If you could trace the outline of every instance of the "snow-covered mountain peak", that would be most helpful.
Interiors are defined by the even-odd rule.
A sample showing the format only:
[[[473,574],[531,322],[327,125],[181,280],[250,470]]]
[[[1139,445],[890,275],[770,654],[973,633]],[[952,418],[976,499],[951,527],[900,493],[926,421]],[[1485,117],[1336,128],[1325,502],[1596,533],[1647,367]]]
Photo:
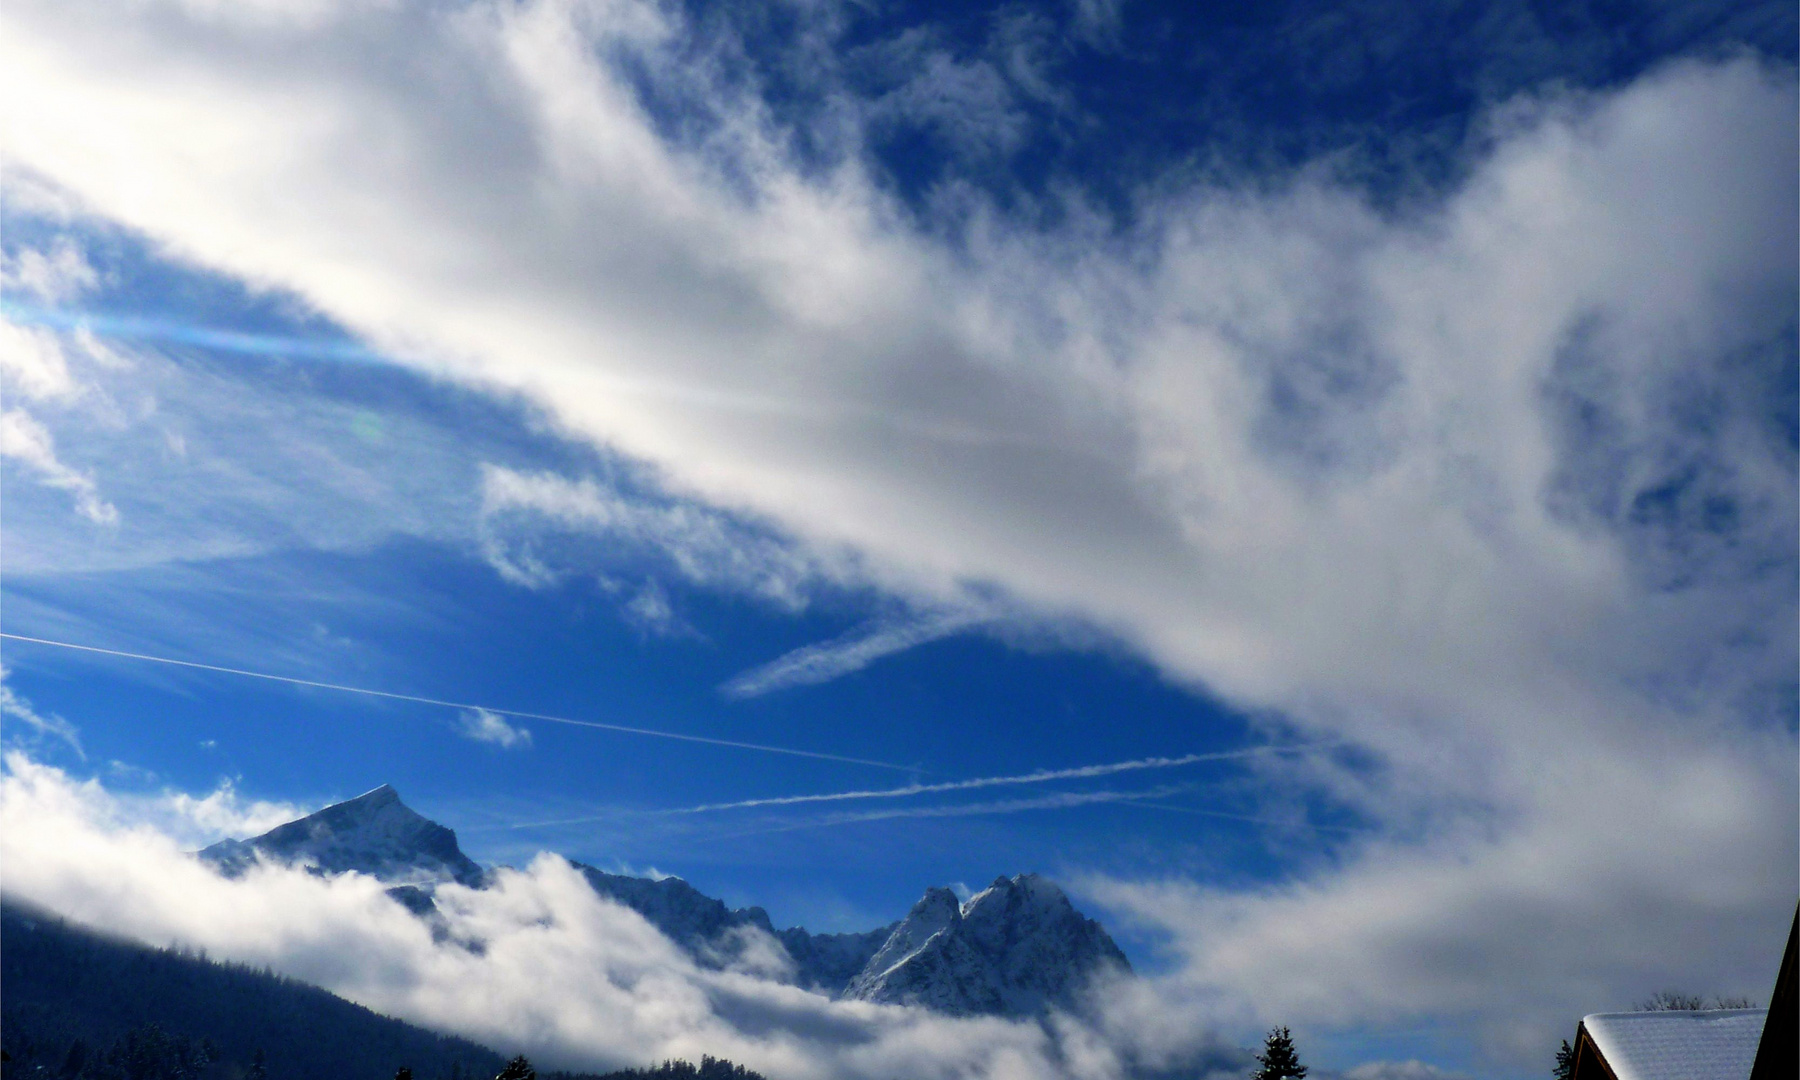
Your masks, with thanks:
[[[205,849],[199,855],[232,876],[247,869],[259,856],[275,862],[306,865],[328,874],[355,871],[400,884],[427,884],[449,880],[472,886],[481,884],[485,872],[461,851],[453,831],[420,815],[405,805],[394,787],[385,784],[355,798],[341,802],[246,841],[226,840]]]
[[[952,890],[942,887],[930,887],[912,908],[903,922],[903,926],[911,925],[921,930],[929,927],[929,933],[960,922],[962,916],[961,905]]]
[[[931,887],[894,929],[851,984],[851,988],[870,985],[892,970],[916,956],[936,938],[960,925],[962,918],[961,907],[954,893],[947,888]]]
[[[1004,911],[1017,912],[1028,909],[1046,914],[1057,914],[1073,908],[1065,893],[1050,880],[1034,873],[1000,876],[986,889],[974,895],[962,907],[963,918],[991,918]]]
[[[385,783],[354,798],[335,805],[339,808],[363,808],[373,813],[390,806],[397,806],[409,813],[413,813],[401,803],[399,794],[392,785]]]
[[[955,1015],[1031,1016],[1052,1008],[1078,1008],[1083,986],[1099,971],[1129,972],[1129,963],[1099,923],[1083,916],[1054,882],[1035,874],[1004,875],[963,904],[949,888],[929,887],[900,923],[862,933],[812,934],[797,926],[776,932],[761,907],[731,908],[677,877],[641,878],[607,873],[581,863],[572,863],[597,893],[632,908],[708,967],[734,967],[754,956],[787,954],[778,965],[795,984],[842,998],[919,1006]],[[317,873],[361,872],[388,882],[394,898],[427,920],[438,917],[433,898],[434,887],[448,881],[481,888],[488,875],[459,849],[455,833],[407,808],[392,785],[384,785],[248,840],[225,840],[198,853],[227,876],[236,876],[262,861],[304,866]]]
[[[985,1013],[1027,1015],[1053,1005],[1071,1007],[1081,986],[1101,968],[1130,969],[1127,961],[1100,925],[1080,914],[1057,885],[1033,873],[997,878],[993,885],[959,906],[947,889],[930,889],[846,989],[845,997],[899,1004],[914,1004],[962,1015]]]

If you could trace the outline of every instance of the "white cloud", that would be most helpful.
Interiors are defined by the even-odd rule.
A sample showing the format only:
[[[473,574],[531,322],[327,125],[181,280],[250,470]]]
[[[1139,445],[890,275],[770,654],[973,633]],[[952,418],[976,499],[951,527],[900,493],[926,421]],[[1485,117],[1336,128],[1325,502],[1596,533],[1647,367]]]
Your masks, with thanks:
[[[984,217],[951,245],[920,232],[849,156],[824,171],[794,166],[760,104],[718,87],[716,133],[685,149],[665,143],[603,56],[634,53],[646,78],[705,79],[662,48],[685,31],[670,13],[628,1],[354,7],[221,39],[166,4],[116,4],[99,17],[44,0],[13,0],[3,11],[7,155],[98,213],[224,274],[291,292],[423,370],[537,404],[557,431],[642,462],[669,500],[629,501],[597,482],[490,469],[485,487],[497,565],[537,582],[579,563],[504,529],[509,514],[662,552],[687,579],[799,606],[813,581],[867,583],[930,611],[977,583],[1025,610],[1082,620],[1275,726],[1360,746],[1356,768],[1322,758],[1267,766],[1267,779],[1343,802],[1389,836],[1266,894],[1120,885],[1115,894],[1175,935],[1197,993],[1290,1022],[1418,1015],[1469,1019],[1505,1051],[1548,1039],[1574,1002],[1634,993],[1664,969],[1733,984],[1792,905],[1795,800],[1789,715],[1794,647],[1795,457],[1767,403],[1791,347],[1796,235],[1792,74],[1740,59],[1668,66],[1615,93],[1522,101],[1496,114],[1462,185],[1443,199],[1384,210],[1316,173],[1235,187],[1163,184],[1124,234],[1082,223],[1043,234]],[[1531,1010],[1492,992],[1495,959],[1516,973]],[[412,57],[431,78],[392,79],[393,55]]]
[[[111,797],[129,819],[151,824],[163,834],[188,849],[197,849],[226,838],[246,838],[260,835],[278,826],[305,816],[315,808],[287,802],[244,798],[239,792],[234,781],[228,778],[221,781],[213,791],[197,797],[182,791],[166,788],[158,792],[133,795],[116,794]]]
[[[69,492],[73,498],[76,512],[98,525],[116,525],[119,518],[117,509],[99,494],[98,485],[92,476],[66,464],[58,458],[50,433],[28,413],[19,409],[8,409],[0,413],[0,457],[17,461],[29,467],[45,486]]]
[[[1460,1074],[1446,1071],[1415,1059],[1400,1061],[1378,1061],[1361,1064],[1344,1073],[1345,1080],[1457,1080]]]
[[[93,475],[63,463],[55,451],[53,437],[35,413],[20,406],[19,401],[66,406],[82,397],[87,387],[71,372],[70,348],[90,361],[113,365],[120,359],[85,331],[62,334],[0,318],[0,388],[14,403],[0,414],[0,457],[24,464],[44,486],[71,493],[77,514],[98,525],[117,525],[117,508],[101,496]],[[48,251],[27,247],[0,254],[0,291],[27,294],[52,305],[73,298],[93,288],[100,279],[78,245],[63,236]]]
[[[553,584],[562,575],[545,561],[546,527],[574,532],[585,550],[596,536],[639,556],[660,557],[689,582],[746,591],[788,607],[801,606],[807,585],[840,573],[791,543],[749,527],[736,518],[692,503],[629,497],[590,478],[574,481],[549,473],[527,474],[489,463],[482,470],[482,517],[485,555],[501,576],[530,588]],[[649,583],[632,600],[627,609],[646,623],[660,625],[675,617],[659,587]],[[526,526],[519,537],[507,539],[520,525]]]
[[[4,377],[6,389],[28,400],[69,399],[78,395],[78,387],[69,370],[69,364],[58,335],[42,328],[20,326],[8,320],[0,319],[0,377]]]
[[[48,251],[28,246],[0,256],[0,290],[26,293],[44,303],[54,305],[76,297],[98,285],[100,280],[98,273],[89,262],[84,251],[67,236],[58,238]]]
[[[861,628],[830,641],[808,645],[792,651],[764,665],[735,676],[721,688],[732,697],[751,697],[793,687],[821,684],[862,669],[882,658],[965,631],[993,618],[966,611],[928,613],[905,621],[883,623],[871,629]]]
[[[532,743],[531,732],[527,729],[510,724],[501,716],[484,709],[477,709],[460,712],[458,722],[458,730],[466,737],[476,741],[492,743],[504,749],[528,748]]]
[[[677,613],[661,584],[652,578],[645,581],[623,605],[622,610],[628,621],[643,631],[661,637],[700,637],[699,632]]]
[[[54,714],[47,716],[38,713],[29,700],[16,693],[5,681],[9,671],[0,665],[0,720],[9,719],[24,723],[39,737],[48,736],[61,740],[69,746],[81,760],[86,760],[86,755],[80,743],[78,731],[73,724]]]
[[[1027,1022],[949,1019],[920,1010],[831,1000],[742,971],[701,969],[635,913],[598,897],[567,862],[541,855],[524,871],[500,870],[493,889],[440,888],[448,939],[434,941],[430,928],[387,897],[380,882],[355,874],[328,879],[267,865],[230,882],[215,875],[165,834],[95,782],[81,783],[15,753],[0,780],[0,846],[10,896],[47,905],[71,918],[157,944],[179,943],[317,983],[384,1013],[528,1054],[541,1065],[595,1069],[712,1054],[797,1080],[856,1080],[906,1076],[1008,1080],[1114,1080],[1139,1051],[1125,1032],[1068,1016],[1051,1032]],[[1233,1056],[1196,1028],[1155,1052],[1200,1061]],[[759,960],[777,972],[784,957],[766,940]],[[483,941],[479,952],[457,942]]]

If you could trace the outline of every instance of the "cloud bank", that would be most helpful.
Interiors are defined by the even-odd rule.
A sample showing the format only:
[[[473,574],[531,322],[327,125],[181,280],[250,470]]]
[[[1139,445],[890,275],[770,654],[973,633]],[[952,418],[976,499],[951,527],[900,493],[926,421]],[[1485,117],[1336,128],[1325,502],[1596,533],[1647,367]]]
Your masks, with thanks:
[[[122,801],[102,788],[13,753],[0,780],[0,851],[9,895],[157,944],[177,943],[314,982],[381,1012],[470,1037],[508,1053],[525,1052],[541,1065],[596,1069],[711,1053],[796,1080],[891,1077],[1107,1080],[1138,1060],[1234,1070],[1242,1056],[1198,1029],[1134,1040],[1129,1014],[1060,1017],[1050,1026],[993,1019],[953,1020],[910,1008],[831,1001],[747,970],[704,970],[633,911],[600,898],[565,860],[544,854],[523,870],[502,869],[490,890],[445,886],[437,896],[445,918],[442,936],[389,898],[378,881],[356,874],[324,879],[296,870],[265,865],[229,882],[189,855],[150,817],[184,818],[188,834],[251,823],[219,817],[219,800],[161,799],[154,807]]]
[[[1672,970],[1747,994],[1795,896],[1794,569],[1795,96],[1793,74],[1745,57],[1671,64],[1614,93],[1528,95],[1489,114],[1458,189],[1422,203],[1383,208],[1320,168],[1271,178],[1155,177],[1124,224],[1071,199],[1064,225],[1025,229],[979,204],[939,231],[922,230],[861,162],[854,122],[819,166],[751,93],[682,58],[694,30],[665,8],[625,1],[216,7],[157,1],[84,8],[17,0],[3,11],[7,157],[39,184],[209,270],[294,294],[421,372],[535,406],[557,433],[643,463],[667,501],[623,506],[589,479],[488,471],[483,514],[533,514],[566,533],[660,545],[689,577],[795,604],[811,580],[849,580],[935,611],[977,586],[1007,597],[1009,611],[1086,623],[1283,732],[1348,742],[1359,754],[1265,765],[1272,789],[1301,787],[1376,825],[1382,837],[1267,893],[1224,893],[1191,883],[1111,883],[1109,897],[1167,932],[1194,994],[1246,1015],[1327,1026],[1422,1016],[1466,1019],[1502,1055],[1543,1047],[1568,1015],[1637,996]],[[702,136],[680,141],[661,130],[623,69],[713,103]],[[499,544],[488,555],[522,585],[552,580],[556,564]]]

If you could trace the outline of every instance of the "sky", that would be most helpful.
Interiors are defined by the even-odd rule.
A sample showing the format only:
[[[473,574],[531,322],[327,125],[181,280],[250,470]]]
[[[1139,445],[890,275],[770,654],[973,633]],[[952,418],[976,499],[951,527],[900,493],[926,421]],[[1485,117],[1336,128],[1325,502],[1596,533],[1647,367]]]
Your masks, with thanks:
[[[1788,3],[1154,5],[1130,0],[980,6],[779,0],[722,7],[633,0],[94,0],[12,0],[0,17],[0,735],[0,857],[7,891],[159,944],[177,939],[313,980],[386,1011],[584,1066],[718,1052],[781,1076],[1114,1077],[1127,1067],[1202,1070],[1281,1023],[1320,1072],[1360,1080],[1541,1076],[1578,1019],[1668,990],[1766,999],[1800,882],[1797,714],[1796,16]],[[817,931],[863,930],[897,919],[929,885],[977,891],[999,874],[1045,872],[1111,929],[1143,978],[1054,1032],[808,1000],[751,972],[699,971],[630,919],[585,900],[549,852],[619,872],[680,875],[705,892]],[[386,784],[510,878],[455,916],[498,943],[487,961],[448,955],[365,889],[275,873],[233,885],[192,874],[180,853]],[[585,929],[553,946],[530,935],[546,909]],[[479,969],[492,999],[457,998]]]

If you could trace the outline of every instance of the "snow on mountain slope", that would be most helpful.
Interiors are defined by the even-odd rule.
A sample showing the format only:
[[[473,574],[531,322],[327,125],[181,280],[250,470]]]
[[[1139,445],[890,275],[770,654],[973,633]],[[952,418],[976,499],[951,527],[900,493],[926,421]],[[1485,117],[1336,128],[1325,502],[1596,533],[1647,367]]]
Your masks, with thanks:
[[[777,931],[776,936],[795,963],[795,984],[835,997],[841,995],[848,984],[869,962],[898,926],[897,922],[868,931],[840,933],[811,933],[799,926]]]
[[[956,1015],[1036,1016],[1050,1006],[1070,1006],[1083,983],[1099,969],[1131,970],[1124,956],[1099,924],[1079,914],[1057,886],[1034,873],[1001,878],[963,905],[945,888],[930,888],[902,921],[862,933],[813,934],[798,926],[776,932],[762,907],[732,908],[676,877],[652,879],[613,874],[572,861],[596,893],[633,909],[705,966],[746,968],[833,997],[918,1006]],[[447,880],[481,888],[488,875],[460,850],[454,832],[407,809],[391,786],[384,786],[247,840],[224,840],[197,853],[229,877],[243,872],[260,857],[325,873],[364,872],[391,884],[390,894],[428,921],[438,916],[431,889]]]
[[[764,908],[730,909],[721,901],[703,894],[678,877],[648,879],[608,873],[578,862],[573,864],[597,892],[630,907],[706,965],[718,967],[749,963],[780,972],[801,986],[836,996],[889,936],[892,926],[862,933],[815,935],[798,926],[775,932]]]
[[[1018,1016],[1036,1014],[1053,1005],[1069,1007],[1083,984],[1098,971],[1108,968],[1129,972],[1129,963],[1099,923],[1080,914],[1056,885],[1034,873],[1001,878],[961,906],[947,889],[930,889],[844,991],[843,997],[877,1002],[917,1005],[957,1015],[994,1014]]]
[[[422,816],[405,806],[393,787],[384,785],[355,798],[339,803],[245,841],[224,840],[201,851],[198,857],[213,864],[229,877],[245,871],[259,855],[276,862],[311,866],[324,873],[361,872],[398,885],[429,885],[451,880],[469,886],[481,886],[485,876],[481,867],[462,852],[453,831]]]

